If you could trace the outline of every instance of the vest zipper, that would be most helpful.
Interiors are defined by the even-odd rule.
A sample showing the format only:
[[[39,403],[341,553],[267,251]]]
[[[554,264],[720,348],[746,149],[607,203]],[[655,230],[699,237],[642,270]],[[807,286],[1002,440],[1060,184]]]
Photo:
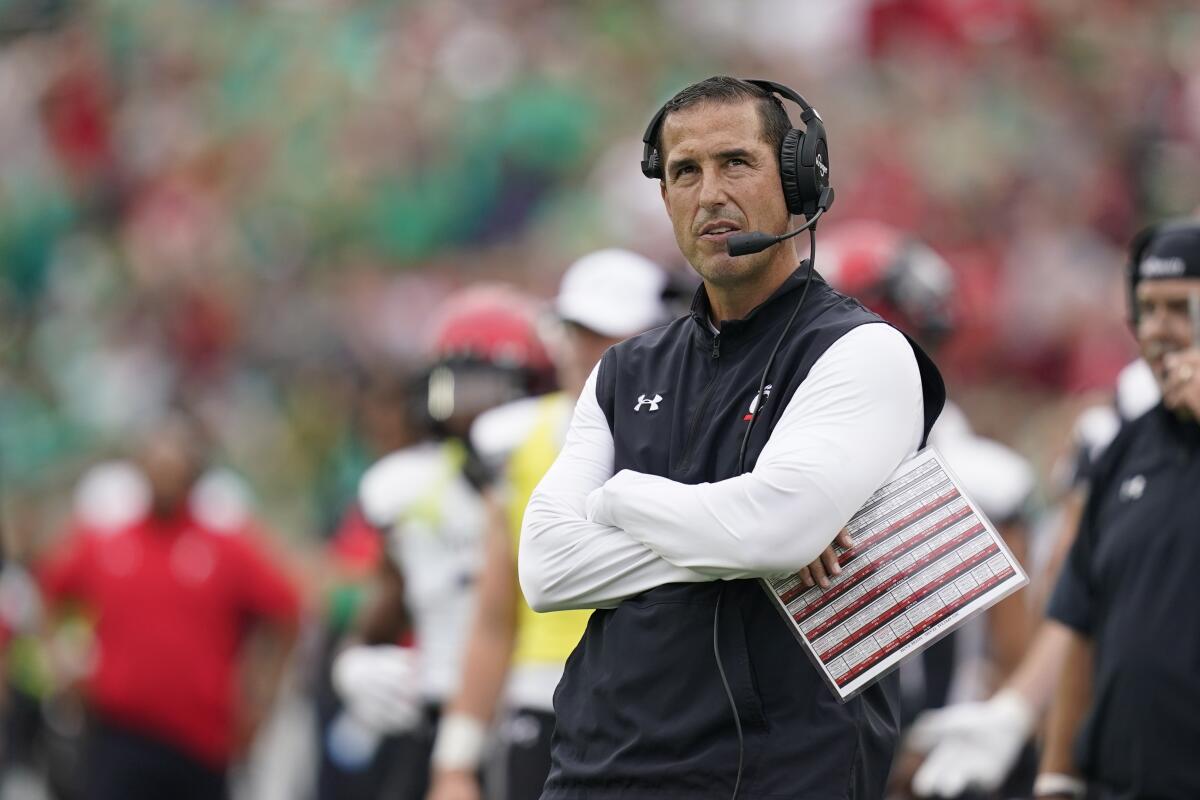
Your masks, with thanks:
[[[677,469],[682,471],[689,467],[694,447],[696,436],[700,421],[704,418],[719,371],[720,343],[720,334],[716,333],[713,338],[711,357],[716,363],[716,368],[705,388],[703,397],[700,405],[692,420],[681,460]]]

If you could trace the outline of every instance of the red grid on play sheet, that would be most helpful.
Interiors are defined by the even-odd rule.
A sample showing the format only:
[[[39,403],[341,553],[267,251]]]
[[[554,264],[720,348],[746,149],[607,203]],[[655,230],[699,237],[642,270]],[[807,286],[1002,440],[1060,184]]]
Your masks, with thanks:
[[[1024,583],[1026,578],[995,532],[967,500],[932,450],[927,450],[905,463],[847,524],[856,546],[838,554],[842,572],[828,589],[805,588],[796,575],[768,581],[769,589],[839,692],[844,695],[867,684],[852,685],[864,677],[877,678],[905,656],[920,649],[975,612],[994,603]]]

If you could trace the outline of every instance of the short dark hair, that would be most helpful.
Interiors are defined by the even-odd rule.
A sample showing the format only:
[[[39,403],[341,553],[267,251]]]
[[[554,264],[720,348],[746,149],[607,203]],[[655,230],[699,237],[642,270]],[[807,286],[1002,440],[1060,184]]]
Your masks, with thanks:
[[[713,76],[684,88],[667,101],[658,128],[655,145],[661,163],[665,171],[666,154],[663,148],[663,131],[667,118],[671,113],[706,103],[730,104],[753,100],[758,102],[762,138],[770,145],[778,161],[783,140],[793,126],[780,100],[771,93],[754,84],[728,76]]]

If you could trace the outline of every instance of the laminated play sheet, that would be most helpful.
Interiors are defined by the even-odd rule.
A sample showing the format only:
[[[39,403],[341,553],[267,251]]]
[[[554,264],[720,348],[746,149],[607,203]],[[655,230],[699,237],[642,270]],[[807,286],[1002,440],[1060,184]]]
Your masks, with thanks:
[[[851,549],[837,548],[842,571],[827,588],[805,588],[797,574],[762,581],[830,687],[843,700],[849,699],[911,655],[918,652],[1027,583],[1027,577],[998,534],[958,484],[934,449],[928,448],[905,461],[846,524],[855,544]]]

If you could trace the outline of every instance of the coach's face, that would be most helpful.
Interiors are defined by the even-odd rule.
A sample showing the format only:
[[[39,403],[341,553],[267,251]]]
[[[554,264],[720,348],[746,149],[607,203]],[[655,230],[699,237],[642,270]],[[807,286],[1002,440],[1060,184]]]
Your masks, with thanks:
[[[1140,281],[1137,287],[1136,298],[1139,319],[1136,332],[1142,355],[1153,371],[1161,389],[1165,394],[1178,380],[1178,375],[1172,374],[1171,366],[1174,355],[1188,349],[1193,344],[1193,331],[1189,311],[1190,295],[1200,292],[1200,278],[1172,278]]]
[[[739,232],[761,231],[777,235],[786,231],[790,218],[782,192],[777,156],[763,137],[756,100],[735,103],[705,103],[669,113],[662,128],[663,177],[661,191],[681,252],[706,283],[717,288],[729,288],[763,279],[768,272],[778,268],[781,280],[795,268],[790,248],[773,247],[757,254],[733,258],[726,251],[726,239]]]

